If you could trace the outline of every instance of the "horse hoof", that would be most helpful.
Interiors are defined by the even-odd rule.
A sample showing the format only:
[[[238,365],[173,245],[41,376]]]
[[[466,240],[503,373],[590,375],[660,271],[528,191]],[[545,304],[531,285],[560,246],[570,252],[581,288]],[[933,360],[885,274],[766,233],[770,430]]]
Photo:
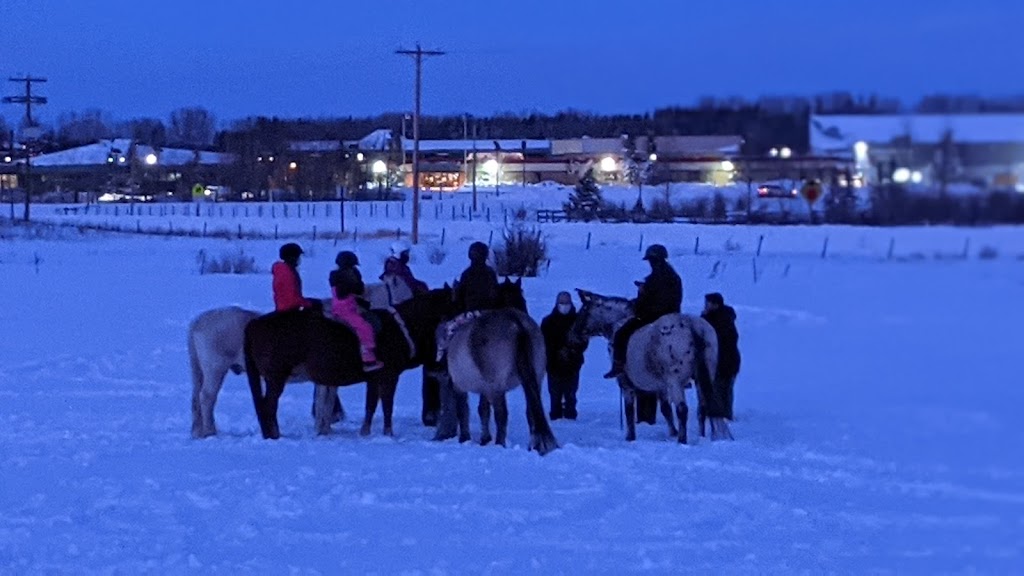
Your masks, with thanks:
[[[438,422],[438,417],[436,413],[426,413],[422,415],[422,424],[427,427],[436,427]]]
[[[637,438],[635,434],[627,434],[625,438],[626,441],[630,442],[634,442]]]
[[[493,439],[489,436],[485,436],[480,438],[480,445],[482,446],[486,446],[490,444],[492,440]]]
[[[559,445],[553,436],[546,438],[531,438],[530,450],[536,450],[540,456],[544,456],[559,448]]]
[[[393,428],[389,427],[385,427],[383,430],[383,434],[384,436],[393,437],[394,433]]]
[[[362,426],[360,430],[359,435],[365,437],[370,436],[371,432],[371,430],[369,426]]]
[[[467,434],[463,435],[459,435],[459,443],[462,444],[471,441],[471,436]]]

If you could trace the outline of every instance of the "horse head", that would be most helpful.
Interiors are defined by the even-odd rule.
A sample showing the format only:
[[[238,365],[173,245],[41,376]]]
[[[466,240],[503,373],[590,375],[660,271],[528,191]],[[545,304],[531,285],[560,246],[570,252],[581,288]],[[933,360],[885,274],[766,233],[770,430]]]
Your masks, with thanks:
[[[611,337],[617,325],[633,314],[633,302],[624,298],[600,295],[586,290],[577,289],[582,305],[578,313],[577,318],[570,332],[570,337],[577,341],[585,340],[595,336]]]
[[[517,309],[523,312],[527,312],[527,305],[524,293],[522,287],[522,279],[520,278],[514,283],[507,276],[504,282],[499,285],[498,297],[500,306]]]

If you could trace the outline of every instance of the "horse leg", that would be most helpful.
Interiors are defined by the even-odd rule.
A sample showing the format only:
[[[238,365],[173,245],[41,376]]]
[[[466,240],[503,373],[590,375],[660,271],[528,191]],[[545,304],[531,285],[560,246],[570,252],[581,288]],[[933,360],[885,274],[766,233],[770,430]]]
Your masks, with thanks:
[[[455,393],[455,410],[459,429],[458,434],[460,444],[471,441],[470,420],[470,412],[468,400],[468,393]]]
[[[687,429],[688,407],[684,397],[676,406],[677,415],[679,419],[678,442],[681,444],[687,444]]]
[[[424,426],[433,427],[437,425],[440,408],[439,387],[437,374],[433,371],[423,366],[422,373],[422,384],[421,388],[422,396],[422,401],[421,420]]]
[[[267,439],[280,439],[280,434],[277,416],[279,401],[287,379],[287,375],[280,377],[266,378],[266,393],[263,399],[263,416],[261,426],[263,430],[263,436]]]
[[[699,437],[706,437],[706,429],[707,415],[706,402],[704,396],[701,391],[699,386],[694,388],[697,390],[698,412],[698,421]]]
[[[457,436],[458,419],[457,404],[457,394],[452,383],[450,376],[446,374],[439,374],[439,395],[440,407],[434,439],[436,441],[443,441]]]
[[[314,396],[313,411],[315,427],[317,435],[326,435],[330,433],[331,429],[332,419],[330,416],[332,409],[330,406],[332,399],[337,397],[337,388],[333,388],[326,386],[314,385]]]
[[[369,436],[371,432],[372,421],[375,414],[380,397],[380,391],[376,382],[371,379],[366,384],[366,394],[364,418],[360,431],[360,436]]]
[[[392,376],[389,372],[388,374],[382,374],[376,378],[380,396],[381,398],[384,424],[382,433],[386,436],[394,436],[393,427],[393,418],[394,402],[397,386],[398,375]]]
[[[491,442],[492,438],[490,430],[490,420],[491,406],[487,397],[481,394],[479,398],[478,410],[478,414],[480,418],[482,433],[481,431],[480,446],[486,446]]]
[[[203,370],[203,381],[199,396],[199,406],[201,421],[199,438],[213,436],[217,434],[214,416],[214,410],[217,398],[228,371],[228,366],[219,366],[211,371]]]
[[[669,436],[674,437],[678,435],[678,431],[675,425],[675,418],[673,414],[673,407],[671,403],[665,400],[664,396],[660,396],[659,399],[660,410],[668,426]],[[680,426],[685,426],[685,421],[680,422]]]
[[[626,440],[631,442],[636,440],[636,396],[633,390],[629,388],[623,387],[623,395],[625,404],[626,422],[627,431],[626,432]]]
[[[495,444],[506,447],[508,424],[508,414],[507,398],[505,394],[502,394],[493,399],[496,430],[496,435]]]

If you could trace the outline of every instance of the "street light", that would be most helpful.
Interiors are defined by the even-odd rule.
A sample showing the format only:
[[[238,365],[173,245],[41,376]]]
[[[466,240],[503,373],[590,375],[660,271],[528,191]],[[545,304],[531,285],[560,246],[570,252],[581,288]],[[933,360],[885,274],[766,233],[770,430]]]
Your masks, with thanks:
[[[859,141],[854,144],[853,148],[855,154],[858,159],[866,159],[868,153],[869,147],[867,143],[863,141]]]
[[[365,157],[364,158],[364,154],[362,152],[358,152],[356,156],[356,160],[359,162],[363,162]]]
[[[734,163],[729,160],[724,160],[721,164],[721,169],[726,172],[732,173],[735,169]]]
[[[651,153],[648,157],[649,162],[656,162],[658,158],[657,154],[655,153]]]
[[[156,165],[158,161],[158,158],[155,153],[149,153],[145,158],[145,163],[150,166]]]
[[[387,171],[387,167],[386,163],[382,160],[377,159],[372,165],[371,169],[373,174],[377,176],[384,175]]]
[[[610,156],[606,156],[601,159],[599,165],[600,169],[604,172],[613,172],[616,170],[617,166],[616,160]]]
[[[791,149],[788,147],[784,147],[779,151],[781,158],[785,159],[791,157],[792,153]]]

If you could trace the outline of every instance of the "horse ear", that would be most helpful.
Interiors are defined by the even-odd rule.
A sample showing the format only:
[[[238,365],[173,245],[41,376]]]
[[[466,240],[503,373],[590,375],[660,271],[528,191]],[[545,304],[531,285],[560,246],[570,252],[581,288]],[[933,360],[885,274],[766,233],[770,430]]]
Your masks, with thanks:
[[[581,302],[586,303],[592,300],[592,293],[588,291],[581,289],[577,288],[576,290],[581,300]]]
[[[445,282],[443,288],[450,291],[451,287],[448,282]]]
[[[516,288],[517,287],[521,287],[522,285],[522,277],[519,277],[515,283]]]

